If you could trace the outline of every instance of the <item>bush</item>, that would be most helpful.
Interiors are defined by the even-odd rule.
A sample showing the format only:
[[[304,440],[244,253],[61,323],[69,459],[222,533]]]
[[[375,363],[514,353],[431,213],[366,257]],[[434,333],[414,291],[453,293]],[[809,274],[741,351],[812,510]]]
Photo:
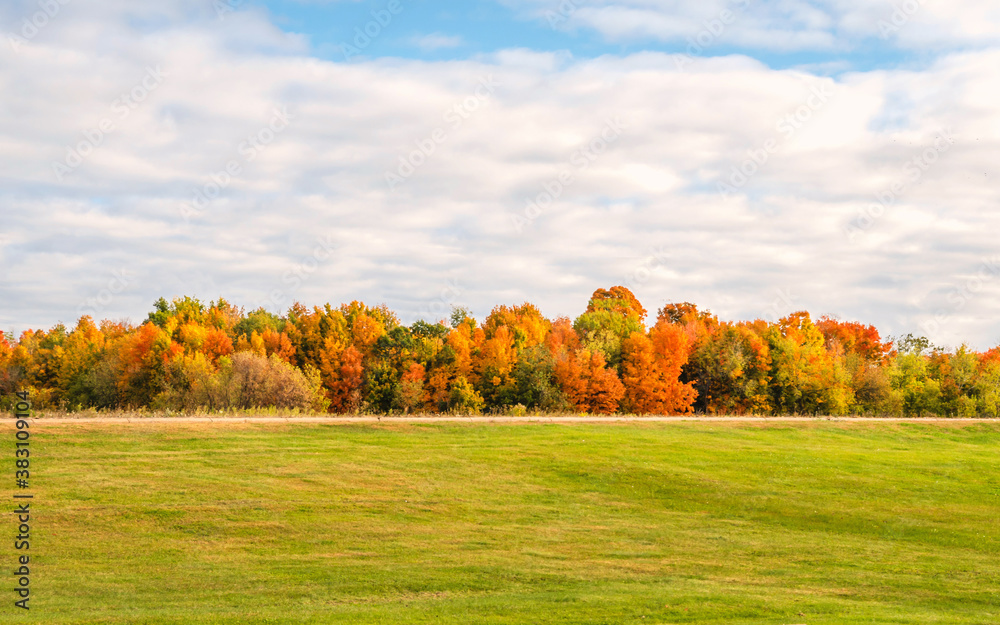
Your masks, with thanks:
[[[856,403],[856,407],[862,414],[892,414],[894,410],[892,398],[893,392],[891,380],[888,373],[881,367],[869,365],[860,365],[853,378],[853,387]]]
[[[514,417],[523,417],[527,415],[527,408],[522,404],[517,404],[510,407],[507,411],[507,415]]]
[[[248,352],[234,354],[231,360],[231,371],[228,385],[232,408],[262,408],[271,407],[289,409],[319,410],[325,408],[325,401],[318,385],[318,375],[314,375],[312,379],[292,365],[284,361],[276,355],[267,358]]]
[[[266,357],[250,352],[242,352],[229,357],[220,358],[218,370],[213,372],[211,364],[200,354],[176,359],[169,367],[169,388],[158,395],[152,406],[157,409],[194,410],[200,408],[214,410],[271,408],[325,411],[330,404],[323,394],[319,372],[308,366],[304,372],[275,355]]]
[[[449,399],[449,407],[454,412],[472,414],[476,414],[480,413],[485,403],[482,397],[464,377],[460,377],[452,384]]]

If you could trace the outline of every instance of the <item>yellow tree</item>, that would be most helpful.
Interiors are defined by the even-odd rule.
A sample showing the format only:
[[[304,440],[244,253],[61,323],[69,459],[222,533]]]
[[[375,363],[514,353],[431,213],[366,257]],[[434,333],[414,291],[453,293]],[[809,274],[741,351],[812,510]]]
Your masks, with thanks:
[[[514,336],[507,326],[501,325],[493,331],[493,336],[485,340],[479,350],[475,353],[473,361],[473,369],[479,382],[481,393],[485,400],[492,405],[500,405],[508,403],[515,391],[511,375],[517,362],[517,350],[515,346]]]
[[[771,378],[770,385],[774,408],[787,413],[806,413],[845,414],[855,401],[850,386],[850,376],[844,365],[843,352],[838,344],[835,352],[827,351],[825,336],[812,322],[809,314],[803,311],[789,315],[767,329],[763,337],[768,341],[771,360]]]
[[[30,330],[23,332],[10,358],[11,364],[18,373],[39,407],[45,407],[57,405],[63,397],[59,384],[59,376],[64,354],[63,344],[67,336],[66,329],[61,323],[46,332]]]
[[[87,392],[86,377],[101,357],[105,346],[105,336],[88,315],[80,318],[75,329],[66,338],[62,346],[62,354],[58,367],[58,385],[65,398],[71,405],[82,406],[90,403],[89,393]]]
[[[529,303],[525,303],[521,305],[512,307],[502,306],[495,307],[482,326],[487,339],[492,338],[500,328],[506,327],[511,334],[516,348],[521,349],[533,347],[542,344],[546,338],[552,325],[535,306]]]
[[[485,340],[485,335],[482,329],[477,327],[474,319],[467,318],[450,332],[445,339],[445,344],[454,352],[453,375],[470,379],[474,382],[478,380],[473,371],[473,357]]]

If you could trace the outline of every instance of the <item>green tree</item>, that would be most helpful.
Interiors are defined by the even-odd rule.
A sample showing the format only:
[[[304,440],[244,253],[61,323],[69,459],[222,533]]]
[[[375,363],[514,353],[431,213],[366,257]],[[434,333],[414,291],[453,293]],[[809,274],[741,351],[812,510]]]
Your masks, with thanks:
[[[609,290],[599,289],[593,294],[586,312],[574,321],[573,327],[580,337],[583,348],[591,352],[601,352],[608,366],[616,369],[620,366],[622,358],[622,342],[636,332],[646,332],[643,322],[646,312],[632,293],[624,287],[614,287]]]

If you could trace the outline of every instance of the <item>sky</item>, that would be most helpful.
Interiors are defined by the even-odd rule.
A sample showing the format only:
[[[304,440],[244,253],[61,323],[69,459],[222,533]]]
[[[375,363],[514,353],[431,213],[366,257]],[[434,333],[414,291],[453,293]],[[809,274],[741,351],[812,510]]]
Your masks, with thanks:
[[[444,319],[456,305],[483,319],[495,305],[533,302],[549,317],[578,316],[595,288],[627,285],[652,314],[669,302],[693,302],[725,319],[776,319],[799,310],[873,324],[886,336],[924,335],[940,346],[987,349],[1000,343],[1000,202],[996,167],[1000,134],[1000,6],[993,0],[720,1],[630,0],[159,0],[4,0],[0,13],[0,329],[12,332],[76,323],[80,316],[143,321],[157,299],[186,295],[283,313],[293,304],[387,303],[406,322]]]

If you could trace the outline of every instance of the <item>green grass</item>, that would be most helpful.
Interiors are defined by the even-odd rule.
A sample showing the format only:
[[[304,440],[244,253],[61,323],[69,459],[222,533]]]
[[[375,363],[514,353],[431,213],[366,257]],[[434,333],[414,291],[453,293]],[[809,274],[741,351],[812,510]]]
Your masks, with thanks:
[[[1000,429],[995,425],[854,424],[402,425],[365,426],[212,424],[52,425],[36,422],[32,429],[32,611],[15,610],[12,590],[0,612],[0,622],[189,624],[336,623],[531,623],[983,624],[1000,622]],[[9,570],[16,554],[10,539],[4,541]],[[8,434],[5,452],[12,458],[13,434]]]

